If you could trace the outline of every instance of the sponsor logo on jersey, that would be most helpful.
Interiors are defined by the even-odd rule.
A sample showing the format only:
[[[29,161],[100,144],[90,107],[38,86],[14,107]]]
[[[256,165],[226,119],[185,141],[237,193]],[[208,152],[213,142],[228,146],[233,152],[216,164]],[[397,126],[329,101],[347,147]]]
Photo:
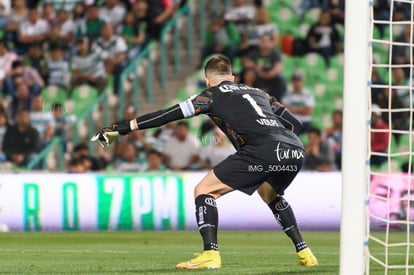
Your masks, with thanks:
[[[229,84],[225,84],[218,87],[220,91],[224,93],[229,92],[237,91],[242,90],[260,90],[257,88],[253,88],[245,85]]]
[[[206,204],[211,206],[216,207],[216,203],[215,199],[211,198],[206,198],[205,201]]]
[[[304,158],[304,151],[295,149],[290,149],[280,148],[280,143],[278,143],[277,147],[274,151],[276,152],[276,156],[279,162],[280,161],[284,159],[300,159]]]
[[[282,200],[278,201],[275,205],[275,209],[279,211],[281,211],[287,209],[289,207],[289,203],[285,200]]]
[[[278,125],[277,121],[273,119],[262,118],[260,119],[256,119],[256,122],[260,124],[260,125],[271,126],[278,126]]]

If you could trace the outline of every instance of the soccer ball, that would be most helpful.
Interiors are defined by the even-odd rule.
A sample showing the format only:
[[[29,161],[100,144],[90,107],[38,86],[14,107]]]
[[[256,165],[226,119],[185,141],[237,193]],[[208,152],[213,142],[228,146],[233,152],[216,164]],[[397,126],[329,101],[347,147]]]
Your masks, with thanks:
[[[4,224],[0,224],[0,232],[9,232],[9,228],[8,225]]]

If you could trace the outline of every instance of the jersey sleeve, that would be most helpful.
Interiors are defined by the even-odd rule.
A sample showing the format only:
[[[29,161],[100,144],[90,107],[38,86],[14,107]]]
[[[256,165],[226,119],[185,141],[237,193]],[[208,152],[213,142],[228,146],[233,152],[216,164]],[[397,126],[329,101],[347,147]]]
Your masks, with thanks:
[[[211,91],[205,90],[199,94],[195,95],[184,101],[169,108],[146,114],[136,118],[137,124],[139,129],[144,129],[158,127],[163,125],[171,121],[175,121],[184,118],[195,116],[203,113],[207,113],[210,109],[210,105],[212,101],[211,96]]]
[[[271,106],[273,112],[278,118],[286,128],[290,130],[296,134],[300,134],[303,128],[302,122],[300,121],[274,97],[269,95],[269,102]]]
[[[211,108],[212,98],[212,92],[208,89],[207,89],[196,95],[192,96],[186,100],[180,103],[179,104],[181,110],[185,118],[195,116],[201,114],[205,114],[209,112]]]

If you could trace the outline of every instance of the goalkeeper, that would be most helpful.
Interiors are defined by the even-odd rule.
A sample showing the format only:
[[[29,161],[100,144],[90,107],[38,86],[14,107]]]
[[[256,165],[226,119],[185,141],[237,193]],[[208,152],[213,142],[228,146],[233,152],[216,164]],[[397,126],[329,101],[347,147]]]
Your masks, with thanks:
[[[294,244],[298,257],[299,265],[314,266],[319,264],[301,235],[292,208],[282,196],[301,168],[304,158],[304,151],[302,143],[297,136],[302,127],[300,122],[274,98],[259,89],[249,87],[243,84],[235,84],[230,62],[225,56],[215,55],[208,60],[205,67],[205,77],[207,89],[183,102],[166,109],[147,114],[132,120],[119,123],[96,134],[91,140],[100,142],[104,147],[109,145],[120,135],[126,135],[132,131],[149,128],[158,127],[169,122],[202,114],[207,114],[228,137],[236,149],[236,153],[228,157],[209,172],[195,188],[195,203],[198,228],[204,243],[204,251],[196,257],[188,261],[177,264],[177,268],[190,269],[213,268],[221,268],[221,261],[217,242],[218,214],[216,199],[234,190],[238,190],[250,195],[256,190],[273,213],[277,221]]]

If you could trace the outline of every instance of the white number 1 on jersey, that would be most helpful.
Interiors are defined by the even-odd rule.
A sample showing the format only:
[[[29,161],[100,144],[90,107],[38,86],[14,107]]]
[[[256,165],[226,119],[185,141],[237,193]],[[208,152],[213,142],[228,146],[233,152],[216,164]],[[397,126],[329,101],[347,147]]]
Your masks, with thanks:
[[[254,109],[260,117],[266,118],[265,114],[264,114],[262,109],[258,106],[257,102],[248,94],[243,94],[243,98],[249,101],[249,102]]]

